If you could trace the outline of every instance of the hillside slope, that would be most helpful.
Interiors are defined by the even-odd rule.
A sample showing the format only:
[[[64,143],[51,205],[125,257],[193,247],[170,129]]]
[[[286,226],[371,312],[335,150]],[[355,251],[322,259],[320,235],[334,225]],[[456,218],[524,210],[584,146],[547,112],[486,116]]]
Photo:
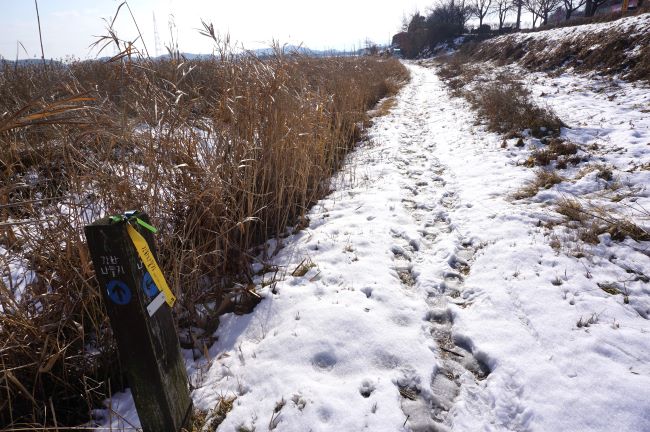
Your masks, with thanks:
[[[522,66],[535,70],[549,71],[559,69],[573,69],[577,71],[597,71],[606,75],[619,74],[630,80],[643,80],[650,81],[650,12],[640,15],[624,18],[610,22],[560,28],[544,31],[525,33],[515,33],[498,37],[481,42],[468,44],[462,47],[460,54],[474,60],[482,61],[491,60],[503,64],[516,62]]]

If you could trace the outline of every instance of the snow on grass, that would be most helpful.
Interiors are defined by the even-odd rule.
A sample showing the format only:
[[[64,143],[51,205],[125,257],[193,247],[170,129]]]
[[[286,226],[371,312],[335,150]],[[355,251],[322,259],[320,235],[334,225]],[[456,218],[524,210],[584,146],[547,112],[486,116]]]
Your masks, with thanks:
[[[335,183],[335,191],[311,210],[309,228],[282,240],[271,263],[282,269],[256,278],[263,300],[249,316],[224,315],[207,356],[195,362],[186,352],[195,405],[206,412],[216,407],[221,398],[237,398],[218,430],[345,431],[455,430],[460,431],[579,431],[650,430],[650,418],[645,401],[650,399],[650,303],[648,242],[618,241],[603,233],[595,245],[571,240],[573,229],[564,223],[552,206],[566,195],[602,202],[612,185],[593,172],[578,176],[581,167],[567,169],[567,180],[522,201],[510,196],[534,174],[521,164],[529,150],[510,146],[501,148],[502,137],[485,131],[464,101],[451,98],[433,70],[411,65],[412,82],[401,91],[391,113],[377,120],[369,132],[370,141],[355,151]],[[595,162],[610,165],[618,182],[637,191],[616,202],[648,209],[647,193],[650,134],[648,87],[567,75],[552,78],[535,74],[529,85],[572,129],[562,129],[562,136],[590,150]],[[137,417],[123,394],[116,409],[136,425]]]
[[[493,60],[501,63],[517,63],[530,69],[540,71],[593,71],[607,75],[623,75],[626,79],[647,81],[649,74],[648,51],[650,43],[650,14],[646,13],[609,22],[550,29],[541,31],[504,35],[489,39],[480,43],[465,45],[460,50],[463,56],[476,60]]]
[[[479,405],[493,405],[500,399],[513,398],[506,416],[493,420],[508,430],[520,430],[529,410],[534,411],[529,427],[534,430],[606,430],[613,427],[629,430],[646,430],[650,423],[646,409],[639,402],[650,395],[647,389],[650,354],[647,337],[648,295],[647,275],[650,271],[646,242],[640,243],[630,239],[613,243],[607,234],[602,235],[600,243],[592,247],[579,242],[571,245],[571,250],[556,251],[537,225],[556,217],[548,205],[560,198],[577,194],[583,199],[601,196],[609,185],[594,173],[572,183],[562,183],[540,193],[529,203],[517,203],[504,218],[510,222],[523,209],[522,219],[514,225],[521,231],[508,232],[503,222],[478,228],[489,244],[476,260],[466,286],[476,286],[474,305],[458,315],[457,330],[466,329],[476,344],[499,362],[489,379],[503,381],[484,394]],[[646,114],[649,89],[640,85],[565,75],[554,79],[536,73],[532,92],[555,110],[572,129],[563,129],[562,136],[587,147],[596,145],[600,152],[593,161],[613,166],[623,186],[637,191],[630,199],[637,206],[635,221],[648,227],[647,172],[637,169],[650,161],[650,125]],[[449,150],[450,157],[445,161],[459,170],[468,165],[477,167],[485,164],[485,154],[473,158],[466,145]],[[474,430],[484,423],[474,421],[471,414],[480,410],[461,399],[453,420],[458,430]],[[508,173],[477,169],[457,178],[468,186],[461,189],[476,194],[477,181],[489,182],[490,178],[508,178]],[[503,152],[512,164],[521,159],[518,149],[512,147]],[[483,218],[464,212],[470,226]],[[603,89],[613,85],[616,95],[603,93]],[[490,201],[490,196],[477,197],[479,202]]]
[[[525,33],[519,32],[510,35],[500,36],[494,39],[495,42],[510,38],[518,42],[529,40],[541,40],[561,42],[566,42],[578,37],[585,36],[591,36],[595,33],[600,33],[604,34],[614,31],[619,31],[630,35],[643,34],[650,28],[650,14],[645,13],[634,16],[626,17],[613,21],[601,23],[588,24],[558,28],[548,30]]]
[[[36,281],[36,275],[34,271],[29,270],[29,263],[25,260],[15,254],[9,254],[11,253],[0,245],[0,257],[1,275],[0,283],[5,288],[9,290],[11,295],[6,298],[13,298],[16,303],[20,302],[26,294],[27,287]],[[3,311],[2,305],[0,305],[0,312]]]

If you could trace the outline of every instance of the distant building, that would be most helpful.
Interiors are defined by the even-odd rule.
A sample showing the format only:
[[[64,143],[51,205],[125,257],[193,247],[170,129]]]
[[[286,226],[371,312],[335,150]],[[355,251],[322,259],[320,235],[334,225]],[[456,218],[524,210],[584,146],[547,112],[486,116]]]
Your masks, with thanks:
[[[392,38],[392,42],[391,46],[395,48],[401,48],[403,49],[407,47],[409,43],[409,37],[408,32],[402,32],[395,34]]]
[[[620,12],[622,7],[622,1],[612,1],[611,3],[609,12]],[[637,8],[639,4],[638,0],[629,0],[628,6],[628,10],[633,10]]]
[[[606,14],[616,12],[620,12],[622,8],[623,0],[609,0],[600,6],[596,12],[597,15],[602,14]],[[628,10],[635,10],[639,5],[639,0],[629,0],[628,6]]]
[[[400,57],[407,57],[412,50],[413,52],[413,45],[412,36],[407,32],[401,32],[394,35],[392,39],[391,47],[392,47],[394,52],[398,50]]]

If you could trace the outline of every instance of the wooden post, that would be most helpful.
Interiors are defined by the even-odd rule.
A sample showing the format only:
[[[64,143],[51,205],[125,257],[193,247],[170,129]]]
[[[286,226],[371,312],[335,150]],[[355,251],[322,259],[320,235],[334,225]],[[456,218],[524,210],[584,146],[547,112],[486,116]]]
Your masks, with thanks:
[[[117,343],[120,359],[128,379],[142,427],[144,432],[179,431],[188,421],[192,406],[187,376],[171,311],[139,257],[127,231],[127,221],[105,218],[85,227],[85,233],[103,299]],[[156,254],[152,233],[138,224],[133,224],[139,233],[143,235],[155,258]],[[148,223],[148,216],[142,212],[133,215]]]

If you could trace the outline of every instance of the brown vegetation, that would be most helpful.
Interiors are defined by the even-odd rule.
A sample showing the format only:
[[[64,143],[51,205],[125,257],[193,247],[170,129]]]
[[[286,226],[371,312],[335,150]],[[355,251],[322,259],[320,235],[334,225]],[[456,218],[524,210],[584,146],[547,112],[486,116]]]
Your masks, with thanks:
[[[531,101],[529,91],[519,82],[504,76],[484,86],[478,87],[472,92],[468,94],[468,98],[480,116],[487,120],[488,129],[495,132],[505,133],[515,131],[521,131],[529,128],[533,136],[539,137],[558,134],[563,123],[550,109],[541,107]]]
[[[469,101],[480,117],[484,119],[489,130],[494,132],[513,135],[528,129],[534,137],[555,136],[559,134],[561,128],[564,124],[551,109],[538,106],[531,99],[530,91],[518,80],[511,74],[503,73],[494,78],[478,79],[481,75],[481,69],[476,65],[468,64],[466,58],[462,56],[452,56],[440,60],[441,65],[438,71],[438,75],[445,80],[455,96],[462,96]]]
[[[590,201],[586,201],[582,202],[572,198],[566,198],[558,201],[555,208],[556,212],[566,217],[568,221],[573,221],[579,223],[579,235],[580,239],[586,242],[596,244],[599,242],[598,236],[605,233],[609,233],[613,240],[622,241],[628,237],[636,241],[650,241],[650,233],[638,225],[629,218],[613,208],[607,208],[597,205]]]
[[[329,179],[360,134],[367,118],[365,112],[384,96],[394,94],[407,77],[407,71],[398,61],[375,58],[339,58],[313,59],[279,53],[267,59],[223,53],[210,60],[187,62],[178,56],[166,61],[132,61],[128,49],[109,63],[85,62],[65,66],[9,67],[0,70],[0,182],[0,305],[4,312],[0,316],[0,424],[17,426],[27,424],[74,425],[113,389],[123,386],[109,329],[82,234],[83,226],[101,215],[139,208],[148,212],[161,234],[157,235],[162,267],[179,300],[175,310],[181,326],[214,323],[217,313],[233,309],[250,287],[249,260],[260,251],[252,248],[285,232],[287,226],[303,224],[308,207],[329,191]],[[36,273],[21,286],[13,285],[23,275],[22,269]],[[216,304],[212,313],[197,305]]]
[[[568,159],[564,158],[560,159],[561,156],[572,156],[577,154],[578,150],[578,146],[574,143],[568,142],[560,138],[555,137],[548,139],[544,138],[541,140],[544,147],[543,148],[534,150],[531,155],[525,163],[525,165],[529,167],[549,165],[552,161],[557,161],[556,168],[566,168],[567,162],[571,162],[576,164],[583,159],[579,157]]]
[[[556,184],[558,184],[565,180],[565,179],[554,170],[541,169],[535,172],[535,177],[514,193],[512,197],[515,199],[521,199],[534,197],[540,189],[548,189],[552,187]]]

